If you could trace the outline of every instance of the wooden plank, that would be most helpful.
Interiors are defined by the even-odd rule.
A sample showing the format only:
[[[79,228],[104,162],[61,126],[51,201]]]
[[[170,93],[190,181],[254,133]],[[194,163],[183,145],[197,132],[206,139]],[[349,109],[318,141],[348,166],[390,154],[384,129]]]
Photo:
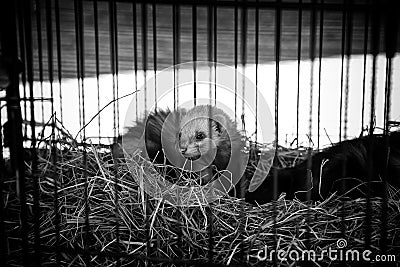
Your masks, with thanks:
[[[133,17],[137,22],[137,43],[138,67],[142,68],[141,25],[141,4],[137,4],[137,13],[135,17],[132,11],[132,3],[120,2],[117,4],[118,50],[118,67],[120,71],[133,71],[134,61],[133,30]],[[74,2],[72,0],[60,1],[62,68],[62,78],[77,78]],[[157,70],[171,66],[173,61],[173,46],[172,5],[157,5]],[[218,7],[217,18],[217,48],[218,62],[233,66],[234,58],[234,9],[230,7]],[[275,58],[275,11],[270,9],[260,9],[259,54],[259,63],[273,62]],[[342,12],[336,11],[324,11],[323,57],[336,56],[341,55],[342,17]],[[281,60],[297,60],[298,10],[284,10],[282,15]],[[94,14],[92,1],[83,1],[84,15],[84,41],[85,77],[91,77],[95,76]],[[110,39],[108,2],[98,1],[99,28],[100,70],[101,74],[111,73],[110,60]],[[181,62],[191,61],[193,57],[192,52],[192,6],[181,6],[181,49],[180,54]],[[197,35],[198,59],[207,59],[207,10],[206,6],[199,6],[198,10]],[[363,54],[365,15],[360,11],[354,12],[352,44],[352,54]],[[247,64],[255,64],[255,8],[248,8],[247,44]],[[307,59],[309,55],[310,17],[310,10],[304,10],[302,28],[302,59]],[[44,80],[48,79],[45,1],[41,0],[41,11],[43,55]],[[148,4],[147,8],[148,16],[147,28],[148,44],[148,68],[153,69],[152,5]],[[33,3],[33,9],[32,23],[33,27],[34,71],[35,81],[39,78],[38,49],[36,19],[37,12]],[[319,12],[317,18],[316,55],[318,55]],[[54,56],[54,74],[57,79],[57,58]],[[53,50],[56,51],[55,29],[53,25]],[[55,26],[55,17],[53,9],[53,22]],[[239,9],[239,20],[241,11]],[[241,29],[239,28],[239,39]]]

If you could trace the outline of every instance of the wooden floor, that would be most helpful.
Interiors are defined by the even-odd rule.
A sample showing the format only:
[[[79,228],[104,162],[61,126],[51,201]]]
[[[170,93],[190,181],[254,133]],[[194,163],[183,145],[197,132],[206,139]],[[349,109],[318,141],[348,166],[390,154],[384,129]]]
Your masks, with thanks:
[[[235,65],[235,16],[233,7],[218,7],[216,13],[216,39],[209,42],[208,19],[208,9],[204,6],[197,7],[197,28],[193,29],[193,6],[180,6],[179,27],[176,32],[179,47],[174,49],[173,10],[172,5],[156,5],[155,18],[156,25],[153,31],[153,13],[152,4],[147,4],[143,9],[142,4],[124,3],[116,3],[116,53],[119,71],[132,71],[135,67],[135,53],[138,69],[153,69],[155,60],[153,53],[156,46],[156,66],[159,70],[174,64],[174,52],[177,56],[175,63],[191,61],[197,57],[197,60],[213,60],[230,65]],[[77,77],[77,52],[74,0],[60,1],[60,23],[59,36],[60,58],[57,54],[57,32],[54,7],[52,7],[52,22],[46,25],[46,12],[45,1],[38,0],[39,5],[32,4],[32,29],[34,60],[34,79],[39,80],[41,71],[45,81],[49,76],[47,26],[51,24],[52,30],[53,57],[52,61],[54,78],[58,79],[59,73],[58,62],[60,61],[62,79]],[[338,11],[324,11],[322,24],[320,20],[321,15],[319,10],[316,14],[316,54],[318,58],[321,43],[323,57],[340,56],[343,50],[343,37],[347,29],[343,24],[343,13]],[[269,9],[259,9],[258,47],[258,63],[275,62],[275,46],[277,34],[276,19],[276,11]],[[96,56],[94,2],[90,1],[83,1],[83,22],[84,72],[86,78],[96,75]],[[283,10],[281,19],[280,38],[281,60],[298,60],[299,12],[295,10]],[[111,73],[111,41],[109,2],[98,1],[98,44],[99,74]],[[247,64],[254,64],[256,55],[256,10],[250,7],[247,11],[247,26],[244,33],[242,25],[242,9],[238,10],[237,54],[238,62],[242,60],[243,43],[245,43],[245,56]],[[352,21],[351,54],[363,54],[365,34],[365,15],[361,12],[355,12]],[[310,55],[310,10],[304,10],[302,14],[301,27],[301,59],[308,59]],[[147,11],[147,28],[142,26],[142,10]],[[194,55],[193,36],[195,30],[197,52]],[[320,30],[323,30],[322,43],[320,38]],[[213,48],[217,48],[215,60]],[[143,64],[145,57],[147,61],[147,67]],[[147,42],[142,41],[145,33]],[[383,51],[383,37],[380,48]],[[136,21],[136,39],[135,32],[134,21]],[[157,40],[154,45],[154,32]],[[134,42],[135,38],[137,44],[135,49]],[[136,14],[132,11],[136,6]],[[211,50],[207,49],[210,42]],[[212,30],[211,37],[215,37]]]

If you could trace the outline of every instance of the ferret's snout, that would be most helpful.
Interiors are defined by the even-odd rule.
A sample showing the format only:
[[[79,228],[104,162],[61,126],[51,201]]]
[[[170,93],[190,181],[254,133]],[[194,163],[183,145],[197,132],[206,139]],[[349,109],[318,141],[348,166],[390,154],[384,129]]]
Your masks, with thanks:
[[[189,145],[187,146],[180,146],[180,148],[179,148],[182,155],[186,158],[190,160],[195,160],[199,158],[200,158],[201,155],[196,146],[193,146]]]

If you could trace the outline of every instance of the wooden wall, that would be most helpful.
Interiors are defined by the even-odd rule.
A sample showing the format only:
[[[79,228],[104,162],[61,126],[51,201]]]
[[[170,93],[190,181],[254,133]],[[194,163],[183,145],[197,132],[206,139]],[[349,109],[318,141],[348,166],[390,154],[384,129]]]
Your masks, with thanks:
[[[143,29],[142,24],[142,3],[135,4],[119,1],[116,5],[117,11],[117,39],[118,67],[119,71],[130,71],[134,69],[135,54],[133,21],[136,20],[137,40],[137,69],[143,69],[142,46]],[[77,74],[76,41],[74,1],[70,0],[61,0],[60,5],[60,25],[61,71],[62,78],[76,78]],[[173,41],[173,10],[171,5],[160,4],[156,6],[157,69],[161,69],[172,65],[174,52]],[[32,3],[32,28],[34,60],[34,70],[35,80],[39,79],[40,70],[39,57],[39,32],[41,35],[42,57],[42,71],[44,80],[48,79],[48,61],[46,13],[46,1],[38,0]],[[235,56],[234,35],[234,7],[217,7],[217,61],[229,65],[233,65]],[[334,56],[340,56],[342,52],[342,42],[343,14],[339,11],[326,11],[323,15],[323,46],[322,53],[323,57]],[[275,58],[275,31],[276,11],[269,9],[259,9],[259,63],[273,62]],[[94,1],[83,1],[84,56],[85,76],[90,77],[96,74],[95,48],[94,5]],[[298,45],[298,10],[284,10],[282,14],[281,33],[281,60],[296,60]],[[110,57],[110,26],[109,1],[98,1],[99,56],[100,74],[111,73]],[[193,49],[192,6],[186,5],[180,7],[180,62],[193,61]],[[208,34],[207,19],[207,8],[200,5],[197,9],[197,60],[208,60],[207,47]],[[355,12],[353,20],[352,49],[352,54],[363,54],[364,36],[365,15],[361,12]],[[247,11],[248,24],[246,38],[247,50],[246,48],[247,63],[254,64],[255,60],[255,9],[250,7]],[[301,50],[302,59],[308,59],[310,51],[310,10],[304,10],[301,31],[302,35]],[[152,4],[147,4],[147,53],[148,69],[153,69],[153,29]],[[53,61],[55,80],[58,76],[58,65],[55,14],[54,6],[52,6],[52,24]],[[316,57],[319,53],[320,12],[316,13]],[[238,59],[240,63],[242,50],[241,41],[241,12],[239,8]],[[136,13],[133,13],[133,5],[136,5]],[[38,20],[41,25],[38,29]]]

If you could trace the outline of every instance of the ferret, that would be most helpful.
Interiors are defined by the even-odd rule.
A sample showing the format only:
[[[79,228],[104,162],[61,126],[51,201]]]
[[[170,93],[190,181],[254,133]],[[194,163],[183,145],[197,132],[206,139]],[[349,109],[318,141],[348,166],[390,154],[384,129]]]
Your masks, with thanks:
[[[191,109],[182,116],[181,121],[181,126],[178,138],[179,147],[180,151],[184,157],[190,160],[196,160],[208,153],[215,147],[216,152],[213,163],[219,171],[227,168],[231,155],[231,150],[243,147],[240,134],[236,129],[235,125],[226,113],[222,110],[218,108],[205,105],[201,105]]]
[[[308,171],[308,161],[307,159],[293,167],[285,168],[271,168],[270,172],[262,184],[253,192],[246,192],[246,202],[262,204],[275,199],[282,193],[286,193],[286,199],[312,200],[316,201],[326,199],[330,194],[335,193],[349,199],[353,199],[363,197],[382,197],[386,189],[382,180],[386,178],[387,183],[398,190],[400,189],[400,132],[393,132],[389,134],[388,145],[384,135],[376,135],[366,136],[341,142],[311,156],[310,161],[311,161],[310,176],[307,175]],[[275,196],[273,190],[274,186],[273,177],[276,171],[277,179],[277,191]],[[371,183],[369,187],[367,185],[369,179]]]
[[[386,177],[386,181],[395,188],[400,188],[400,132],[393,132],[389,135],[387,151],[386,146],[386,138],[382,135],[367,136],[341,142],[314,154],[310,158],[305,160],[293,167],[285,168],[272,168],[263,183],[253,192],[246,191],[246,177],[242,177],[236,190],[236,196],[245,197],[246,202],[262,204],[275,199],[282,193],[286,193],[286,199],[313,200],[323,200],[333,193],[353,199],[368,196],[382,196],[385,189],[382,182],[383,177]],[[211,181],[216,171],[226,170],[233,151],[241,150],[244,146],[241,135],[237,130],[235,124],[223,110],[205,105],[195,107],[189,110],[180,109],[176,111],[164,110],[157,110],[149,114],[146,121],[140,122],[135,127],[128,129],[127,136],[145,132],[146,151],[151,161],[160,166],[160,170],[170,182],[177,182],[182,175],[182,171],[169,167],[173,165],[165,154],[165,146],[162,141],[162,134],[171,152],[182,158],[184,164],[190,164],[195,162],[210,153],[213,157],[206,167],[213,167],[213,175],[205,174],[199,184],[205,184]],[[273,181],[274,171],[277,175],[276,194],[274,194],[274,186]],[[252,177],[248,167],[245,176]],[[312,167],[307,167],[309,159]],[[366,185],[370,178],[371,186]],[[205,169],[199,173],[204,174]],[[231,190],[229,195],[233,195]]]
[[[198,171],[202,170],[198,177],[202,177],[200,184],[207,184],[215,175],[215,171],[222,171],[227,169],[231,156],[231,152],[241,150],[244,146],[241,135],[237,130],[235,124],[223,110],[213,106],[207,105],[200,105],[188,110],[182,109],[175,111],[157,109],[148,115],[145,121],[137,123],[135,127],[128,128],[125,138],[140,138],[139,134],[144,132],[144,136],[147,155],[151,161],[159,165],[170,166],[174,165],[166,154],[166,145],[171,153],[173,158],[181,159],[180,165],[185,165],[185,169],[191,171],[190,167],[196,162]],[[176,168],[167,168],[167,172],[163,168],[163,173],[166,174],[170,181],[175,181],[183,173],[178,173]],[[211,167],[212,175],[207,172],[206,167]],[[210,161],[206,161],[211,157]]]

